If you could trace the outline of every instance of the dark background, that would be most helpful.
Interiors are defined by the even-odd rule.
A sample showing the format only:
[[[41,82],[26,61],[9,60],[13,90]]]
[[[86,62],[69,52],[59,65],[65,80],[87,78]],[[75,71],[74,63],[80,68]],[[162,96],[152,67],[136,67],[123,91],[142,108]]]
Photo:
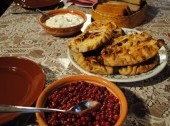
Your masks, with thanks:
[[[14,0],[0,0],[0,16],[4,13],[6,9],[10,6],[13,1]]]

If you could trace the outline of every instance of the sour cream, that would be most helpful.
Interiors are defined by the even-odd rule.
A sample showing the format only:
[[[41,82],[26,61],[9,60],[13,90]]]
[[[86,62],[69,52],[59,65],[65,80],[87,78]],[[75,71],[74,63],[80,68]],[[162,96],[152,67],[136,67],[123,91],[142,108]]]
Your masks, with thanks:
[[[78,15],[73,14],[69,13],[65,14],[59,14],[51,17],[47,20],[46,20],[45,24],[50,27],[57,28],[61,28],[75,26],[82,23],[84,20],[83,18]]]

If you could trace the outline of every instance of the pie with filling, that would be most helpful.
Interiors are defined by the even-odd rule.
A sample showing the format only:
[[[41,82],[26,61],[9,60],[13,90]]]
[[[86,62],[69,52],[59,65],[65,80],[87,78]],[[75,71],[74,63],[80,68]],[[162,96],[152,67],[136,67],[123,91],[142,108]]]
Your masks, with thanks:
[[[87,55],[82,53],[72,52],[73,57],[77,64],[79,64],[80,67],[89,72],[103,75],[108,75],[116,73],[118,69],[116,69],[116,68],[103,65],[101,61],[100,63],[100,57],[91,55]]]
[[[112,37],[113,33],[113,30],[116,29],[116,25],[110,21],[94,21],[93,23],[86,28],[84,32],[74,38],[70,41],[68,47],[69,45],[70,50],[74,51],[75,52],[86,52],[94,50],[100,47],[105,44],[107,44]]]
[[[119,74],[124,75],[135,75],[147,72],[151,70],[159,64],[159,57],[158,55],[148,60],[141,63],[135,65],[129,66],[120,67],[118,71],[119,71]]]
[[[104,48],[101,52],[101,56],[103,60],[104,65],[109,66],[125,66],[134,65],[145,61],[157,55],[159,50],[163,45],[164,44],[164,40],[160,39],[157,40],[152,38],[149,34],[148,36],[147,33],[137,33],[135,34],[127,35],[119,37],[113,40],[112,44]]]
[[[121,28],[116,28],[116,25],[112,22],[108,20],[104,21],[95,21],[90,24],[85,30],[85,31],[76,37],[72,39],[69,43],[69,48],[72,55],[75,61],[80,67],[89,72],[97,74],[106,75],[112,75],[116,74],[125,75],[135,75],[150,71],[154,68],[159,64],[159,59],[158,52],[160,48],[165,44],[164,40],[160,39],[156,40],[149,34],[145,32],[138,33],[132,34],[125,34]]]

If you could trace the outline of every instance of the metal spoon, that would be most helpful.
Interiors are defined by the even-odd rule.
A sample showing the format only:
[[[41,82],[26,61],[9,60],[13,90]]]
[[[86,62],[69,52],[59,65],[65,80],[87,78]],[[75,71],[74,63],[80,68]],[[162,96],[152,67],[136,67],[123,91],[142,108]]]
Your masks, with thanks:
[[[16,113],[18,112],[23,113],[27,113],[42,112],[58,112],[69,113],[81,115],[84,114],[89,111],[96,108],[99,104],[100,106],[100,103],[96,101],[84,101],[79,103],[67,110],[56,109],[48,108],[44,108],[28,107],[19,106],[5,105],[0,105],[0,113]]]

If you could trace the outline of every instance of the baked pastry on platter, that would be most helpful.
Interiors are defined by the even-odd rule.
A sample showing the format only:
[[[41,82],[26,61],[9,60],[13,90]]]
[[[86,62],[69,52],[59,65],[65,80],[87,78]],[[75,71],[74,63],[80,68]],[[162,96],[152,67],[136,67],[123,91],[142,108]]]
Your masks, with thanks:
[[[116,45],[117,43],[121,44],[120,43],[124,44],[129,41],[130,44],[130,42],[136,44],[136,42],[139,42],[147,40],[152,39],[152,36],[149,34],[145,32],[141,32],[143,33],[128,34],[130,35],[123,34],[120,36],[119,34],[119,36],[114,38],[112,44],[112,45]]]
[[[121,66],[134,65],[145,61],[153,57],[158,54],[159,49],[163,46],[164,42],[165,41],[160,39],[158,40],[154,39],[145,33],[135,33],[137,34],[132,34],[128,36],[126,35],[116,39],[115,44],[113,40],[113,44],[106,47],[101,51],[101,55],[103,59],[104,65],[111,66]],[[117,40],[121,40],[122,41],[117,41]]]
[[[116,29],[116,25],[109,21],[97,21],[93,22],[89,27],[87,27],[85,31],[73,39],[69,42],[69,47],[72,51],[77,52],[86,52],[97,49],[98,48],[105,44],[107,44],[112,37],[113,33],[113,30]]]
[[[73,57],[74,59],[81,67],[87,71],[94,73],[100,74],[103,75],[108,75],[113,74],[118,70],[114,70],[114,68],[112,67],[106,66],[101,63],[99,57],[95,56],[87,56],[85,57],[83,53],[72,52]]]
[[[118,69],[119,74],[124,75],[135,75],[147,72],[151,70],[159,64],[159,57],[158,55],[148,60],[138,64],[129,66],[119,67],[119,71]]]
[[[70,41],[68,46],[73,57],[75,62],[83,69],[89,72],[102,75],[135,75],[147,72],[159,65],[159,58],[158,54],[159,50],[164,44],[164,40],[160,39],[155,39],[149,34],[145,32],[140,32],[132,34],[125,34],[122,29],[116,27],[114,23],[108,20],[106,21],[99,21],[101,20],[93,22],[87,27],[83,33],[74,38]]]
[[[111,30],[112,31],[116,29],[117,27],[115,23],[110,20],[106,20],[108,19],[104,20],[101,20],[92,22],[90,25],[89,24],[85,30],[85,32],[88,31],[93,31],[98,30],[96,31],[101,30],[106,30],[106,28],[109,28],[107,30]]]
[[[91,52],[91,54],[89,53],[80,53],[72,52],[73,57],[75,61],[79,64],[80,67],[89,72],[97,74],[106,75],[116,74],[127,75],[135,75],[147,72],[155,67],[159,64],[159,56],[156,56],[148,60],[141,63],[129,66],[117,67],[112,67],[104,65],[101,59],[100,55],[97,54],[97,56],[95,53]]]

